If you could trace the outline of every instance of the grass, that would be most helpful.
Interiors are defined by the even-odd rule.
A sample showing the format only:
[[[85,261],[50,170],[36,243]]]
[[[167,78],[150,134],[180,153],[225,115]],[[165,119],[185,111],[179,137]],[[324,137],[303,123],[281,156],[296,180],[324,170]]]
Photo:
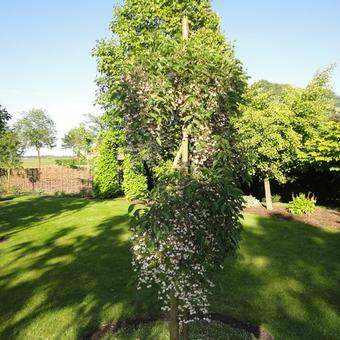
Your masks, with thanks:
[[[55,161],[58,159],[70,159],[70,157],[65,157],[59,156],[61,157],[48,156],[44,156],[42,157],[41,158],[41,167],[45,167],[56,166]],[[37,168],[38,166],[38,158],[36,157],[26,157],[22,158],[22,166],[25,168]]]
[[[80,339],[100,324],[104,324],[115,318],[126,317],[150,311],[158,311],[160,306],[153,290],[136,291],[135,277],[130,264],[129,238],[127,209],[128,203],[123,200],[104,201],[86,200],[68,197],[58,198],[35,196],[0,202],[0,237],[6,235],[10,239],[0,244],[0,339]],[[295,222],[263,218],[246,214],[244,222],[245,227],[238,257],[227,261],[224,270],[216,276],[217,286],[211,298],[212,310],[229,314],[241,320],[262,325],[278,339],[340,339],[340,231],[323,229]]]

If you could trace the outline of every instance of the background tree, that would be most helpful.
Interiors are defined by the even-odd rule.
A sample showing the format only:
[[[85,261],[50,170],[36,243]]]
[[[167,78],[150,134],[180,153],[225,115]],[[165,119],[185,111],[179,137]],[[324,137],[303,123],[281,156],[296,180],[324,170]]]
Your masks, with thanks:
[[[76,155],[78,159],[82,158],[86,159],[88,168],[89,166],[88,162],[89,160],[89,155],[94,142],[95,138],[94,134],[83,125],[85,124],[81,124],[80,126],[72,129],[63,137],[62,142],[62,148],[68,148],[72,149],[73,157]]]
[[[10,174],[12,169],[18,168],[21,164],[21,156],[23,152],[22,146],[18,139],[18,137],[16,133],[12,131],[8,130],[0,134],[0,168],[6,169],[7,173],[8,192],[10,189]]]
[[[6,129],[7,127],[7,123],[11,117],[5,108],[3,108],[0,104],[0,133]]]
[[[134,232],[134,264],[139,273],[139,284],[157,283],[165,310],[170,310],[170,339],[179,339],[178,320],[182,325],[182,339],[188,339],[186,323],[207,312],[207,293],[211,284],[207,273],[222,263],[225,256],[235,253],[240,233],[239,214],[241,206],[240,192],[236,188],[226,162],[227,147],[230,130],[229,119],[238,109],[246,79],[239,61],[235,58],[233,49],[220,32],[218,18],[212,10],[210,1],[144,1],[130,0],[117,9],[111,27],[115,38],[100,42],[96,50],[100,75],[97,80],[100,90],[99,102],[106,110],[106,118],[114,125],[123,126],[128,152],[137,160],[147,155],[149,161],[155,164],[174,158],[178,150],[183,159],[183,169],[167,174],[156,190],[152,205],[143,215],[137,211]],[[181,21],[185,22],[187,17],[191,28],[190,38],[182,40]],[[184,30],[183,36],[187,37],[188,30]]]
[[[285,105],[277,101],[273,101],[271,95],[263,88],[261,83],[255,83],[249,89],[247,95],[247,104],[243,106],[242,116],[235,119],[234,123],[238,134],[239,148],[246,156],[247,154],[249,171],[252,176],[256,175],[264,181],[266,204],[267,209],[272,209],[272,204],[270,184],[270,180],[275,180],[281,183],[285,182],[290,171],[297,159],[300,146],[300,137],[298,133],[294,131],[292,122],[294,118],[293,112]]]
[[[312,164],[306,160],[311,156],[311,146],[316,147],[318,142],[324,140],[322,136],[325,128],[336,113],[334,92],[332,92],[330,82],[332,66],[322,71],[318,72],[304,90],[287,84],[274,84],[267,81],[260,81],[250,87],[247,96],[248,102],[243,107],[243,115],[235,126],[239,134],[240,146],[244,153],[248,155],[250,175],[265,181],[265,192],[267,208],[272,209],[269,178],[275,180],[279,183],[284,183],[291,174],[293,170],[298,169],[302,170],[306,164]]]
[[[55,125],[52,119],[47,115],[46,111],[39,109],[32,109],[23,115],[21,119],[16,122],[15,127],[21,141],[26,147],[31,147],[36,149],[38,157],[38,167],[40,170],[41,164],[41,157],[40,152],[43,147],[53,148],[55,146],[56,138],[56,134]]]

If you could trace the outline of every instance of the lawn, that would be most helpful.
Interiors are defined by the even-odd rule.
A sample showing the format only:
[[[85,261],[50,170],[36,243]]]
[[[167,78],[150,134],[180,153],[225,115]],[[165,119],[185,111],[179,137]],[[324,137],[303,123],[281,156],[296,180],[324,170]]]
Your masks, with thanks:
[[[71,198],[51,198],[35,196],[0,202],[0,237],[6,235],[8,240],[0,244],[0,339],[79,339],[100,324],[106,323],[115,318],[130,316],[148,311],[158,311],[159,305],[152,290],[140,291],[135,290],[135,277],[130,264],[128,221],[127,210],[128,204],[125,200],[100,201]],[[245,227],[238,258],[227,261],[223,272],[217,276],[218,283],[212,297],[212,310],[229,314],[241,320],[263,325],[278,339],[340,339],[340,231],[323,229],[295,222],[272,219],[246,214],[244,222]]]
[[[47,167],[54,166],[57,164],[54,162],[58,159],[72,159],[69,157],[60,157],[48,156],[45,156],[41,157],[41,167]],[[36,157],[26,157],[22,158],[22,166],[25,168],[37,168],[38,166],[38,158]]]

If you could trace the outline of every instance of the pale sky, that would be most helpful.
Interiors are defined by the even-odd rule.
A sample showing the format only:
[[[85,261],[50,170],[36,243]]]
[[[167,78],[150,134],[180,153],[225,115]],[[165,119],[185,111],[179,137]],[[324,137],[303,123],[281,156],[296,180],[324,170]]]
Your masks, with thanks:
[[[44,108],[56,123],[59,138],[58,147],[52,150],[44,150],[43,154],[65,155],[66,151],[60,148],[60,139],[65,133],[83,120],[83,115],[89,113],[100,114],[100,109],[94,106],[96,88],[94,81],[96,74],[96,65],[91,53],[97,39],[109,36],[108,26],[112,16],[113,5],[118,3],[112,0],[60,0],[56,1],[38,0],[1,0],[0,23],[0,104],[6,108],[15,119],[24,111],[34,108]],[[252,81],[263,79],[280,83],[289,83],[299,86],[305,86],[312,77],[316,70],[340,61],[340,19],[340,0],[287,0],[283,1],[265,0],[240,0],[236,1],[214,0],[213,5],[221,17],[223,30],[229,39],[235,42],[237,56],[241,59]],[[340,66],[334,72],[334,90],[340,95]]]

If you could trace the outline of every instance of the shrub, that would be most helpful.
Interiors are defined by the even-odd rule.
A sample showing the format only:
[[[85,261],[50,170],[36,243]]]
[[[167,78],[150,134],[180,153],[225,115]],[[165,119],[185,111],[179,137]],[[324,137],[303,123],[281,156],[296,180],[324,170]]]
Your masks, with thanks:
[[[310,193],[308,193],[307,197],[305,194],[301,193],[297,196],[293,196],[293,200],[288,203],[288,209],[291,213],[296,214],[309,214],[314,212],[315,210],[316,199],[315,199],[314,195],[310,195]]]
[[[275,203],[279,203],[281,200],[281,196],[277,194],[273,194],[275,195],[272,195],[272,202]],[[264,196],[261,200],[262,203],[266,203],[266,200]]]
[[[246,195],[248,196],[243,196],[244,203],[244,207],[249,208],[255,208],[262,207],[262,205],[260,201],[258,199],[251,195]]]
[[[148,197],[147,177],[143,174],[143,170],[144,171],[142,162],[138,161],[133,161],[131,155],[125,154],[124,159],[124,167],[123,184],[123,188],[125,197],[131,200],[136,199],[144,199]]]
[[[80,165],[86,165],[86,162],[82,159],[78,160],[70,159],[56,159],[55,162],[55,164],[59,166],[68,167],[74,169],[78,169]]]
[[[99,154],[96,160],[95,166],[94,189],[94,193],[96,197],[105,198],[110,198],[118,196],[121,192],[121,188],[119,182],[119,162],[117,159],[119,149],[122,145],[124,137],[122,131],[118,130],[112,131],[106,131],[104,135],[99,147]]]

